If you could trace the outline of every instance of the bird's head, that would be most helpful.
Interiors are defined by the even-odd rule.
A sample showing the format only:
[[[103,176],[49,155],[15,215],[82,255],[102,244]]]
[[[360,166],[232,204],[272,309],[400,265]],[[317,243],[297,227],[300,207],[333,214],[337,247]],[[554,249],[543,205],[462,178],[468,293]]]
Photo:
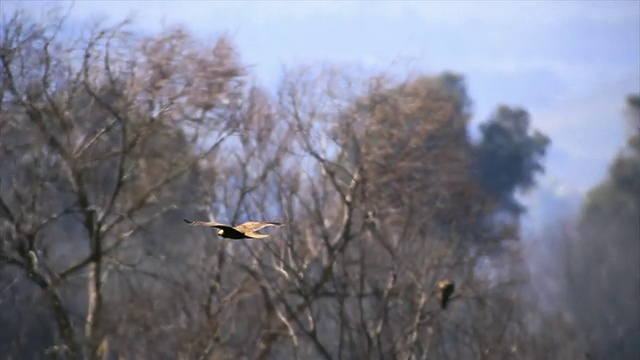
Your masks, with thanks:
[[[438,282],[438,288],[442,291],[446,289],[453,289],[455,286],[454,282],[452,280],[448,279],[445,279]]]

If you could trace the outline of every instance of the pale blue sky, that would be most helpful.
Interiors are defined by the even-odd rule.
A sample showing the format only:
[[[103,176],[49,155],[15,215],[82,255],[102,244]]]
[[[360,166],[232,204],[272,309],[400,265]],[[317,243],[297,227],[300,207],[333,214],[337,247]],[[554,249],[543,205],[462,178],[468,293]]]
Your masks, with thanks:
[[[551,137],[553,144],[546,161],[547,173],[541,180],[543,187],[530,199],[533,206],[549,196],[574,198],[603,178],[610,160],[624,142],[624,125],[622,119],[624,100],[629,93],[640,92],[640,1],[495,1],[410,1],[403,2],[363,1],[250,1],[240,2],[218,1],[75,1],[71,16],[80,21],[92,15],[102,14],[117,20],[137,10],[137,25],[148,30],[159,29],[163,18],[168,24],[183,23],[198,35],[211,36],[224,31],[231,33],[245,62],[256,65],[253,73],[265,84],[271,84],[279,76],[282,64],[292,65],[324,60],[356,62],[371,66],[388,67],[395,60],[411,59],[410,65],[429,74],[451,69],[465,75],[475,111],[474,123],[485,120],[495,106],[502,103],[526,108],[532,114],[533,125]],[[47,2],[23,1],[19,5],[32,10],[39,10]],[[3,11],[11,11],[18,3],[4,0]],[[541,209],[532,209],[532,216]]]

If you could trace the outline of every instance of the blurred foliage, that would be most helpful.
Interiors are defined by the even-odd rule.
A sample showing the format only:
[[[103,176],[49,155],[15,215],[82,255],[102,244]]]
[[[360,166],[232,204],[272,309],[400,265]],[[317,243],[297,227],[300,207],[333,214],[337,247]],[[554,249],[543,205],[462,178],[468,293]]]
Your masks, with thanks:
[[[566,257],[566,305],[572,315],[580,332],[587,340],[594,358],[637,359],[640,355],[640,272],[640,134],[636,133],[628,139],[627,145],[611,163],[607,179],[589,192],[581,212],[576,233],[567,242]],[[640,105],[631,95],[628,102],[629,114],[637,117],[632,121],[639,122]]]
[[[504,106],[500,106],[488,121],[480,125],[480,129],[482,136],[480,143],[475,146],[477,172],[482,186],[499,199],[504,210],[519,215],[524,209],[514,197],[517,190],[524,191],[531,189],[535,184],[535,175],[544,171],[542,160],[550,143],[550,139],[539,131],[535,131],[530,134],[530,118],[526,110]]]

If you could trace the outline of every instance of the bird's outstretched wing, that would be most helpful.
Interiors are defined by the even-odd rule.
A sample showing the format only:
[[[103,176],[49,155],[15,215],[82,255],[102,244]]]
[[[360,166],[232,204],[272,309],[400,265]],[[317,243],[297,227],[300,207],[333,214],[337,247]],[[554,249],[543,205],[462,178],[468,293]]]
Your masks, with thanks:
[[[251,222],[246,222],[235,227],[236,230],[244,233],[247,237],[254,238],[265,238],[269,235],[261,234],[257,233],[257,231],[263,228],[271,226],[281,226],[285,224],[275,221],[256,222],[250,221]]]
[[[203,226],[220,228],[223,227],[227,228],[230,227],[230,226],[214,222],[196,221],[192,221],[185,219],[183,219],[185,222],[193,226]]]
[[[249,221],[251,222],[246,222],[235,227],[238,230],[244,232],[254,232],[266,227],[273,226],[280,226],[284,225],[283,223],[274,221],[256,222],[258,221]]]

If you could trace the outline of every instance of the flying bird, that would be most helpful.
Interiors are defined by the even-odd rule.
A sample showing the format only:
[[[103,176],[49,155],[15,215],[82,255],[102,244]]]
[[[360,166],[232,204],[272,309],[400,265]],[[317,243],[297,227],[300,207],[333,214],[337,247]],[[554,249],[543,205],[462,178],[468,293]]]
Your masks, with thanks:
[[[452,280],[448,279],[444,279],[438,282],[438,288],[441,305],[441,309],[446,309],[448,303],[450,299],[455,290],[455,284]]]
[[[257,231],[263,228],[271,226],[283,226],[284,224],[280,222],[274,221],[256,222],[252,221],[243,223],[234,227],[229,225],[221,224],[215,222],[195,221],[191,221],[183,218],[184,221],[193,226],[202,226],[213,227],[220,230],[216,233],[222,237],[235,240],[249,238],[253,238],[255,239],[268,237],[268,235],[257,233]]]

